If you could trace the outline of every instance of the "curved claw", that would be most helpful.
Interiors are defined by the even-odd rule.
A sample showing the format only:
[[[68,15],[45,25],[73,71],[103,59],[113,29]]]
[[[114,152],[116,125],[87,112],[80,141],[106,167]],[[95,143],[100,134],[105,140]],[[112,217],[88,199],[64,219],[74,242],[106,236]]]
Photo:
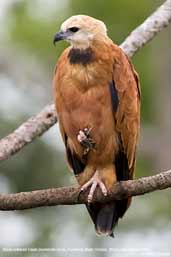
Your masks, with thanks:
[[[77,136],[78,141],[81,143],[85,140],[87,139],[87,137],[83,131],[81,130],[80,130]]]
[[[107,190],[104,184],[101,180],[100,181],[99,175],[97,170],[96,172],[92,178],[81,187],[81,191],[85,191],[89,186],[91,186],[90,189],[88,196],[88,203],[91,203],[93,198],[94,193],[97,187],[98,186],[99,186],[101,190],[105,197],[107,194]]]
[[[78,142],[83,146],[84,150],[83,155],[87,155],[90,150],[92,150],[96,149],[96,144],[92,138],[91,139],[90,133],[92,129],[93,128],[84,128],[84,129],[79,131],[77,137]]]

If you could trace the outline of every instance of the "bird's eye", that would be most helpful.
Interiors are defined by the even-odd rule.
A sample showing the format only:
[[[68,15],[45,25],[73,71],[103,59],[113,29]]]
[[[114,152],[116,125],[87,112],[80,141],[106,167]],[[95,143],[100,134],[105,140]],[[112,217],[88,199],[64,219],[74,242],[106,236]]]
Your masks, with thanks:
[[[75,33],[76,32],[80,29],[77,27],[72,27],[68,29],[70,30],[70,31]]]

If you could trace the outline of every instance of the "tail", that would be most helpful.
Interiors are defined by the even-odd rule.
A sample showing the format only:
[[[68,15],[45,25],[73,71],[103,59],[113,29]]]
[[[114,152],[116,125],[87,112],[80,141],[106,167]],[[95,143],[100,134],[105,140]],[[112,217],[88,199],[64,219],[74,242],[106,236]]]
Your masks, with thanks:
[[[102,235],[104,235],[114,237],[113,232],[113,230],[116,225],[118,221],[118,219],[116,211],[116,203],[108,203],[101,207],[98,213],[96,220],[95,227],[97,234]]]
[[[121,200],[119,200],[107,203],[94,203],[90,204],[87,208],[92,219],[95,225],[95,228],[97,232],[97,234],[102,235],[112,236],[113,238],[113,231],[117,224],[120,218],[122,218],[129,206],[131,202],[131,197],[129,197],[129,198]],[[130,170],[129,170],[127,158],[123,152],[119,152],[118,156],[115,159],[115,164],[117,176],[117,180],[120,181],[127,180],[132,178],[130,175]]]
[[[94,223],[97,234],[100,235],[109,236],[114,237],[113,231],[117,224],[119,219],[122,218],[127,209],[130,204],[131,200],[131,198],[127,198],[129,199],[119,200],[121,201],[116,201],[104,204],[100,203],[93,203],[89,205],[87,205],[87,208],[92,219]]]

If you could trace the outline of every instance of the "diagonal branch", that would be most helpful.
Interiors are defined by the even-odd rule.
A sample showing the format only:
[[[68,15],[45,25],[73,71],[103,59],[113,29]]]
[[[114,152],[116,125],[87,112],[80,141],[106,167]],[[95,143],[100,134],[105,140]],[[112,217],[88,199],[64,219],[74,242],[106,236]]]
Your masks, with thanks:
[[[30,192],[24,192],[13,194],[0,194],[0,210],[6,211],[13,210],[20,210],[39,207],[46,206],[65,205],[82,204],[87,202],[87,193],[79,193],[79,188],[73,187],[63,187],[61,188],[55,188],[43,190],[38,190]],[[122,181],[115,184],[113,188],[107,197],[103,196],[99,190],[95,191],[94,202],[105,202],[113,200],[118,200],[132,196],[141,195],[147,193],[153,192],[153,191],[165,189],[171,187],[171,170],[163,172],[153,176],[145,177],[134,180]]]
[[[20,150],[26,145],[30,143],[36,138],[40,136],[44,133],[51,127],[55,124],[57,120],[55,108],[53,104],[47,106],[37,115],[30,118],[12,133],[6,137],[0,140],[0,160],[4,160],[8,158],[12,155],[16,153]]]
[[[12,133],[6,137],[0,140],[0,160],[4,160],[8,158],[12,155],[16,153],[20,150],[26,145],[30,143],[35,139],[45,133],[48,129],[54,125],[57,120],[54,105],[49,105],[44,109],[37,115],[31,118],[20,126],[19,128]],[[165,27],[168,26],[171,21],[171,0],[168,0],[160,7],[138,27],[130,34],[122,44],[121,47],[125,52],[128,56],[132,56],[139,50],[148,42],[160,31]]]
[[[140,49],[147,43],[154,38],[156,34],[160,32],[163,28],[167,27],[171,21],[171,0],[166,0],[168,1],[165,1],[163,5],[162,5],[150,16],[138,27],[134,30],[131,33],[125,40],[121,45],[121,47],[128,56],[131,57]]]

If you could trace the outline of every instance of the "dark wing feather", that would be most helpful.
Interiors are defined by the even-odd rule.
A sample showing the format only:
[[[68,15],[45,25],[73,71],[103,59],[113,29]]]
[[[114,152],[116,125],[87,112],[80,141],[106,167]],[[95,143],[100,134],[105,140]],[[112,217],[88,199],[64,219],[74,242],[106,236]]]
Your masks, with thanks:
[[[116,113],[118,107],[119,101],[117,92],[114,81],[112,80],[109,86],[110,90],[112,105],[113,111]]]
[[[134,170],[135,157],[137,142],[139,134],[140,122],[140,94],[139,81],[138,76],[128,58],[120,49],[119,59],[115,62],[114,67],[113,79],[115,83],[115,89],[117,93],[119,101],[118,107],[116,113],[114,110],[114,116],[116,123],[116,129],[119,136],[120,145],[120,149],[121,153],[119,153],[119,160],[122,157],[124,164],[127,158],[127,163],[125,164],[129,170],[129,176],[126,178],[132,178],[132,174]],[[121,160],[117,162],[121,164]],[[117,175],[121,178],[121,175]]]
[[[77,175],[84,171],[84,169],[86,165],[86,164],[82,162],[78,155],[72,150],[70,148],[68,142],[68,138],[66,133],[65,132],[61,122],[59,122],[60,131],[64,142],[65,144],[67,160],[69,164],[75,175]]]
[[[75,175],[78,175],[84,171],[85,165],[79,158],[76,154],[77,153],[72,152],[70,148],[68,147],[70,146],[66,146],[66,150],[68,163],[69,163]]]
[[[116,156],[114,156],[114,163],[116,170],[117,180],[120,181],[131,179],[133,175],[135,162],[135,157],[137,141],[139,132],[140,114],[140,94],[139,81],[138,76],[129,60],[125,54],[120,50],[120,54],[118,60],[115,60],[113,76],[113,80],[110,84],[110,91],[115,122],[116,122],[116,129],[118,134],[119,144],[119,150]],[[114,224],[117,223],[118,219],[122,217],[130,204],[131,198],[121,200],[116,202],[115,211],[116,212]]]

